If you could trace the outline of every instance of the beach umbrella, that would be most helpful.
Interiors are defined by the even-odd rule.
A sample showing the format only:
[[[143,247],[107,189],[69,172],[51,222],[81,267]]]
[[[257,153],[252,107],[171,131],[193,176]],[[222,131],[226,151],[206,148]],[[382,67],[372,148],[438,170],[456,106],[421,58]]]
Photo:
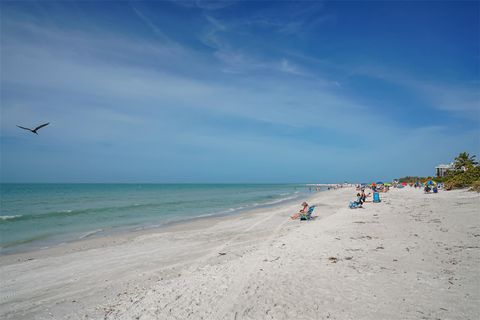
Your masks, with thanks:
[[[376,183],[378,184],[381,185],[379,184],[384,184],[384,183],[380,181]]]
[[[391,186],[391,183],[386,183],[383,185],[387,186]]]

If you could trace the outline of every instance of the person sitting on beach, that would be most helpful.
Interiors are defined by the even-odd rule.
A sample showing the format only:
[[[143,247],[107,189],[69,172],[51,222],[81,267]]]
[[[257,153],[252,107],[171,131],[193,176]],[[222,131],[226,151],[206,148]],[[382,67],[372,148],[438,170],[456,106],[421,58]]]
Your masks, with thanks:
[[[303,214],[307,213],[308,209],[309,209],[309,205],[305,202],[304,202],[301,204],[303,208],[297,213],[296,213],[290,217],[292,218],[290,219],[294,219],[293,220],[298,218]]]
[[[431,190],[429,186],[427,185],[425,185],[424,192],[426,193],[430,193]]]
[[[359,193],[357,193],[357,198],[356,203],[360,206],[362,205],[364,201],[363,202],[363,198],[361,194]]]
[[[363,208],[362,206],[363,202],[362,201],[362,197],[360,193],[357,193],[357,197],[356,201],[350,202],[350,208]]]

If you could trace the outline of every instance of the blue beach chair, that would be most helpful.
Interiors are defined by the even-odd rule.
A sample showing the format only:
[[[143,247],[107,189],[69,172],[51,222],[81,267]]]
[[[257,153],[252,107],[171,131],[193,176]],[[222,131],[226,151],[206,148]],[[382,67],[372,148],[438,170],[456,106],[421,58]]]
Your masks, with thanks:
[[[374,203],[378,203],[381,202],[379,195],[379,193],[378,192],[374,192],[373,197],[373,201]]]
[[[308,213],[304,213],[300,215],[300,220],[309,220],[313,218],[311,216],[315,208],[315,205],[314,205],[310,207],[309,208],[307,212]]]
[[[351,201],[349,204],[349,208],[351,209],[355,209],[363,207],[362,206],[359,202],[355,201]]]

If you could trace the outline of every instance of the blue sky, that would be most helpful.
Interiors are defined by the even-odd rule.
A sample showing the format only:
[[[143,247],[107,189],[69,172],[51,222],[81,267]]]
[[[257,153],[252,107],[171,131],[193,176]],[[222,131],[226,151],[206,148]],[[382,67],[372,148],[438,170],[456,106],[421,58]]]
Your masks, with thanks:
[[[436,164],[451,161],[461,150],[480,155],[480,90],[479,1],[416,2],[222,1],[87,2],[17,1],[1,2],[1,182],[320,182],[385,180],[406,175],[432,175]],[[32,127],[44,122],[52,123],[36,136],[17,128],[17,124]]]

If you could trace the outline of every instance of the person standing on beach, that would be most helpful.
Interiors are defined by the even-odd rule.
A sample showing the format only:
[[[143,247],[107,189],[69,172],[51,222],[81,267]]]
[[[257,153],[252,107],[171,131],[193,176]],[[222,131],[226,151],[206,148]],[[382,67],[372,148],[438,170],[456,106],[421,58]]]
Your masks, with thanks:
[[[361,197],[360,199],[362,205],[365,202],[368,195],[365,194],[365,189],[363,188],[362,187],[360,197]]]

